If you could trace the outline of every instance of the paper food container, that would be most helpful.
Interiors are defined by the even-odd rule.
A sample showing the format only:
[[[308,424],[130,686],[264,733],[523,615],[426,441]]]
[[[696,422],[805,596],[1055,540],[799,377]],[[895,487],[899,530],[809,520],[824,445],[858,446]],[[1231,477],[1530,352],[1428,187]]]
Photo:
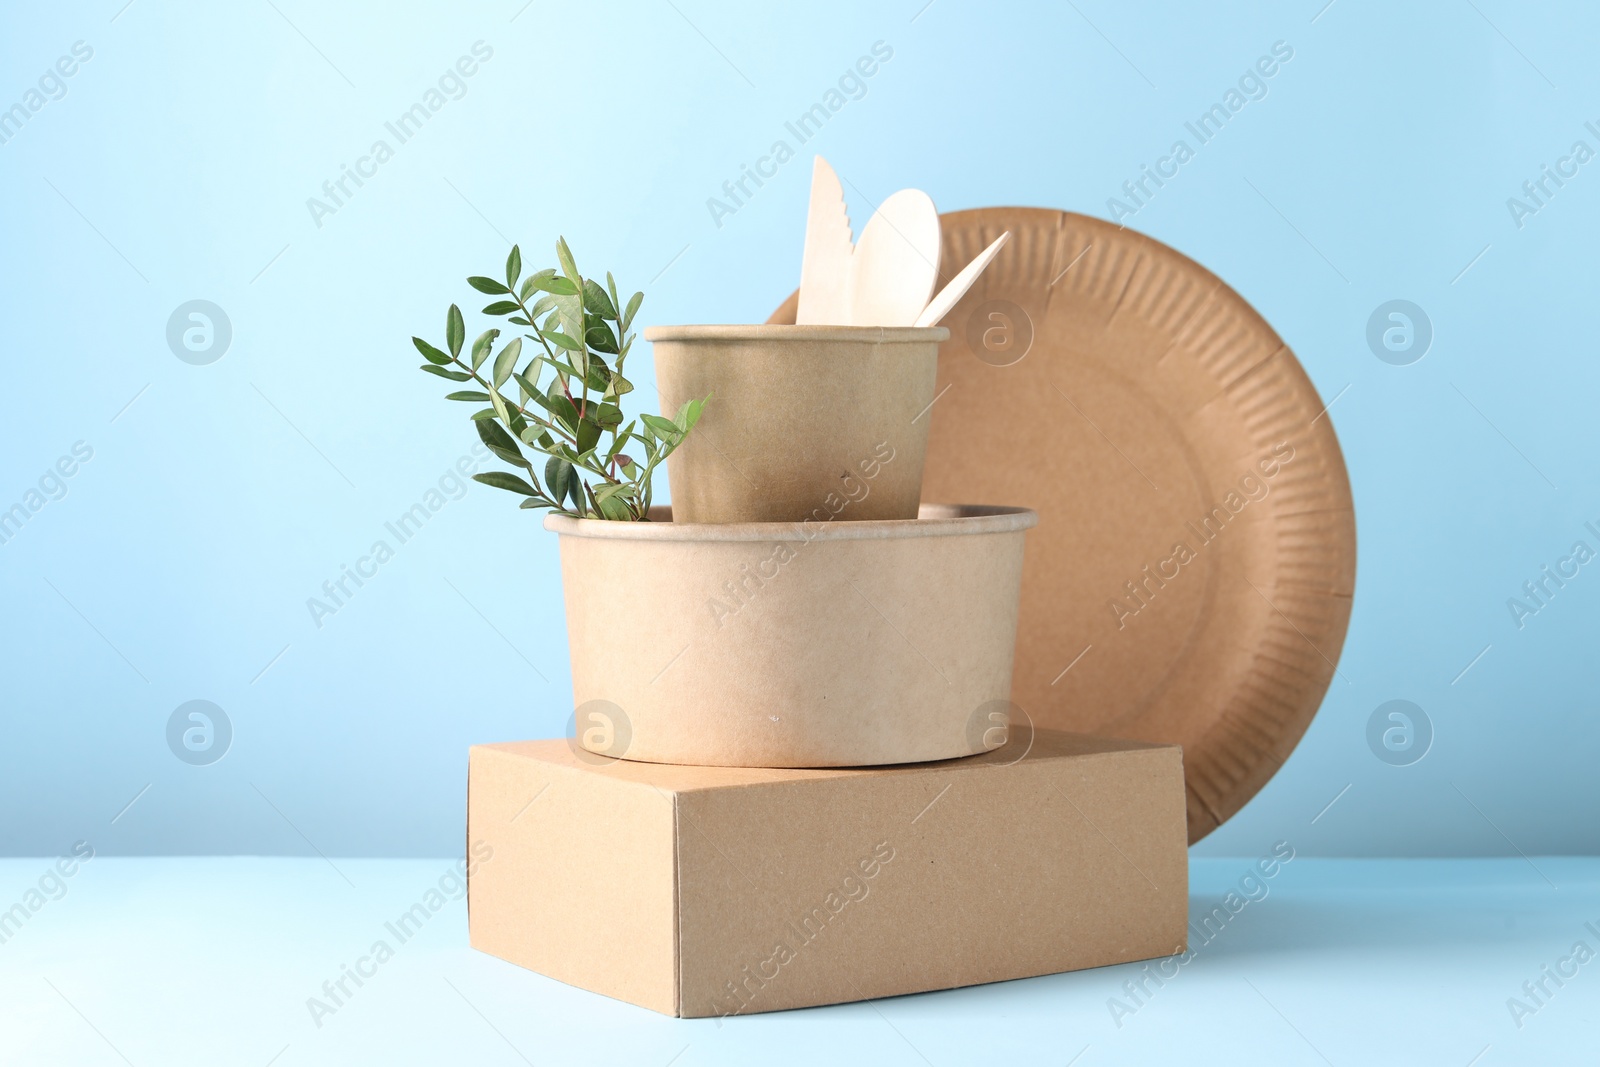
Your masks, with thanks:
[[[650,762],[753,767],[862,766],[935,760],[981,752],[995,705],[1009,700],[1025,531],[1036,524],[1036,513],[1024,508],[924,505],[918,519],[714,524],[674,524],[667,509],[655,509],[649,522],[617,522],[548,515],[544,525],[559,535],[575,704],[575,735],[585,747],[600,754]]]
[[[801,521],[823,515],[834,501],[849,500],[847,520],[914,519],[919,505],[939,343],[950,336],[944,328],[880,328],[833,326],[656,326],[644,332],[651,343],[663,411],[670,416],[686,401],[711,396],[695,429],[667,461],[674,513],[685,523]]]

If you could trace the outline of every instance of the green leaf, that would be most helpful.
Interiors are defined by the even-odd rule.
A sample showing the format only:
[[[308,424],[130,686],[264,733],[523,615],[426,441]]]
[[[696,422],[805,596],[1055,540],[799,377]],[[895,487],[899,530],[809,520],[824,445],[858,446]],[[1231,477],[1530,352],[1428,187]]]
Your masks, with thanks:
[[[422,364],[419,369],[455,382],[463,382],[471,380],[472,376],[465,372],[448,370],[431,364]]]
[[[498,471],[491,471],[472,475],[473,480],[497,488],[514,492],[530,497],[536,497],[543,495],[524,479],[508,472]]]
[[[448,310],[446,334],[447,345],[452,356],[459,358],[464,338],[464,323],[458,305],[452,304]]]
[[[617,287],[614,278],[608,270],[606,277],[607,279],[607,292],[609,301],[614,312],[618,308],[622,306],[619,299]],[[619,318],[618,314],[614,313],[609,317],[615,321]]]
[[[604,393],[610,384],[611,374],[603,359],[596,356],[591,356],[584,380],[585,385],[591,390]]]
[[[517,383],[520,389],[531,398],[536,398],[543,395],[538,386],[536,378],[530,378],[521,372],[513,372],[512,377]]]
[[[570,498],[574,506],[581,514],[584,510],[583,487],[582,479],[570,461],[558,456],[553,456],[546,462],[545,473],[545,481],[550,490],[550,497],[559,505],[565,499]]]
[[[643,297],[643,292],[635,292],[630,299],[622,317],[620,325],[623,332],[627,331],[642,303]]]
[[[592,279],[585,279],[583,283],[583,301],[586,309],[603,318],[615,320],[618,316],[614,305],[603,288]]]
[[[491,303],[482,309],[482,314],[504,316],[520,310],[520,305],[514,301],[501,300]]]
[[[541,329],[540,333],[544,338],[569,351],[582,351],[584,346],[573,338],[557,330],[545,330]]]
[[[523,456],[515,440],[496,422],[489,420],[482,420],[474,422],[482,441],[493,453],[506,462],[532,470],[527,461]]]
[[[574,337],[580,337],[585,331],[585,326],[582,297],[575,295],[556,295],[553,301],[558,321],[563,331]]]
[[[554,309],[555,305],[554,297],[550,295],[541,296],[529,309],[530,316],[536,320],[543,316],[548,312]]]
[[[529,275],[522,283],[519,295],[523,302],[526,302],[531,293],[542,287],[543,283],[555,277],[555,269],[547,268]]]
[[[550,358],[535,352],[534,363],[551,367],[563,381],[569,379],[575,372],[568,362]]]
[[[498,419],[510,425],[512,421],[512,415],[503,397],[497,390],[489,396]]]
[[[549,451],[555,448],[555,438],[550,437],[549,423],[535,416],[532,421],[525,420],[517,438],[525,445],[529,445],[542,451]]]
[[[506,284],[510,287],[515,287],[521,272],[521,261],[520,248],[514,244],[506,263]]]
[[[559,457],[551,456],[545,466],[545,482],[550,492],[550,498],[559,503],[573,494],[574,490],[573,483],[579,481],[576,471],[570,462]]]
[[[576,432],[576,446],[580,452],[587,452],[596,447],[602,433],[602,428],[598,422],[587,416],[580,420]]]
[[[569,430],[575,433],[580,421],[576,407],[570,399],[559,391],[546,393],[551,413],[564,423]]]
[[[574,283],[564,278],[553,275],[549,277],[540,279],[532,288],[560,296],[571,296],[578,294],[578,288]]]
[[[635,423],[631,420],[627,426],[616,433],[612,444],[606,454],[606,462],[608,463],[617,456],[630,439]]]
[[[557,413],[554,403],[549,394],[545,392],[535,392],[530,394],[530,399],[539,406],[552,415],[556,415]]]
[[[673,441],[682,436],[683,432],[675,422],[653,414],[643,414],[641,418],[645,425],[651,429],[664,440]]]
[[[563,237],[558,237],[556,248],[557,257],[563,273],[567,279],[575,285],[581,284],[581,276],[577,269],[569,248]]]
[[[481,276],[471,276],[466,280],[473,288],[483,293],[493,295],[510,294],[512,290],[494,279]]]
[[[586,330],[585,341],[589,347],[603,353],[612,354],[617,354],[619,350],[615,337],[603,322],[597,322]]]
[[[479,335],[471,347],[471,366],[475,372],[491,352],[493,343],[500,333],[500,329],[492,328]]]
[[[493,383],[496,389],[503,385],[511,376],[520,357],[522,345],[521,338],[513,338],[497,356],[495,362],[493,372]]]
[[[613,495],[597,501],[598,506],[603,517],[608,520],[617,521],[626,521],[631,520],[633,516],[625,501]]]
[[[489,402],[489,395],[481,391],[471,390],[453,392],[447,395],[445,399],[457,401]]]
[[[680,408],[674,422],[683,435],[687,435],[698,421],[706,400],[711,399],[709,397],[702,399],[696,399],[688,401]]]
[[[622,421],[622,412],[618,406],[610,403],[597,403],[591,402],[585,416],[594,419],[600,426],[608,428],[620,426]]]
[[[512,324],[520,326],[530,327],[533,325],[530,320],[519,314],[513,315],[507,320]]]
[[[432,364],[445,365],[450,362],[450,358],[444,353],[419,337],[412,336],[413,343],[422,356]]]
[[[635,490],[633,486],[626,483],[615,482],[601,485],[595,492],[596,500],[602,503],[611,497],[620,495],[624,497],[631,496]]]
[[[497,412],[491,407],[474,412],[471,418],[475,421],[493,420],[497,418]]]
[[[556,301],[556,312],[560,326],[560,332],[578,342],[575,348],[571,349],[574,353],[573,360],[580,377],[587,377],[588,354],[586,346],[578,340],[585,337],[586,329],[582,298],[577,296],[557,296]]]

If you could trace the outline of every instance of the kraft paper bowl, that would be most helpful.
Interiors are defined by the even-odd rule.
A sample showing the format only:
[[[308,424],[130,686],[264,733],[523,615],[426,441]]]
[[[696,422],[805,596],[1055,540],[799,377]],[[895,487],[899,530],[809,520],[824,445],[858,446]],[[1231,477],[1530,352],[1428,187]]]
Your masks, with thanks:
[[[711,396],[696,428],[667,461],[672,499],[679,520],[690,523],[801,521],[848,500],[836,517],[848,520],[914,519],[917,515],[937,368],[938,346],[950,335],[945,328],[766,325],[655,326],[644,333],[653,346],[657,385],[668,417],[687,400]]]
[[[544,525],[559,535],[575,702],[575,739],[587,752],[647,762],[750,767],[817,767],[895,764],[953,758],[991,749],[996,710],[1009,700],[1024,538],[1038,516],[1028,508],[924,505],[917,519],[850,522],[687,524],[670,522],[670,509],[654,508],[650,522],[621,522],[548,515]]]

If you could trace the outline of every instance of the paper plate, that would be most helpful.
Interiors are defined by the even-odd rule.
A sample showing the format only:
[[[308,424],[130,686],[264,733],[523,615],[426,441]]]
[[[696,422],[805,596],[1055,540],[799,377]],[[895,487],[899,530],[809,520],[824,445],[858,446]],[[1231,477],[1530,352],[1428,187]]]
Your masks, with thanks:
[[[1087,217],[1046,209],[994,208],[944,214],[942,262],[952,274],[1006,229],[1013,239],[945,321],[952,335],[941,347],[922,499],[1030,506],[1041,516],[1027,546],[1012,700],[1038,725],[1184,746],[1190,842],[1197,841],[1230,817],[1264,786],[1299,742],[1334,676],[1350,613],[1355,561],[1354,519],[1346,468],[1323,403],[1290,349],[1241,297],[1203,267],[1154,239]],[[794,295],[769,320],[793,322]]]

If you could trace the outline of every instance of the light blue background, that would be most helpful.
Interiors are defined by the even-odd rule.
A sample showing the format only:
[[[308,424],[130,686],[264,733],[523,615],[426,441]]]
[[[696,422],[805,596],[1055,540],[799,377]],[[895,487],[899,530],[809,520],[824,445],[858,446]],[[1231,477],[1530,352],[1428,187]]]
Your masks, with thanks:
[[[1295,57],[1130,223],[1203,262],[1252,301],[1296,351],[1331,409],[1351,473],[1361,542],[1357,594],[1339,678],[1293,759],[1259,797],[1197,851],[1242,856],[1289,835],[1302,855],[1593,853],[1600,844],[1595,635],[1600,565],[1587,568],[1519,631],[1505,602],[1600,520],[1592,243],[1600,210],[1600,162],[1590,164],[1519,230],[1506,203],[1600,119],[1599,14],[1584,6],[1475,3],[1118,4],[812,3],[786,8],[692,0],[556,8],[543,0],[399,6],[108,0],[11,10],[0,35],[0,107],[16,101],[80,39],[94,55],[0,152],[6,390],[0,400],[0,509],[14,503],[78,440],[94,455],[1,551],[0,854],[55,854],[86,838],[102,853],[458,854],[469,743],[559,733],[570,697],[555,541],[508,496],[480,486],[445,507],[320,630],[306,604],[475,443],[463,413],[417,370],[408,336],[440,337],[445,304],[478,305],[461,278],[496,271],[513,239],[536,267],[564,233],[583,267],[648,291],[641,322],[760,321],[796,284],[811,150],[822,151],[853,184],[852,215],[901,186],[924,187],[942,209],[1021,203],[1107,215],[1107,202],[1280,39]],[[880,40],[894,56],[758,196],[715,226],[705,203]],[[335,214],[315,225],[306,205],[479,39],[494,57]],[[1367,716],[1394,697],[1416,701],[1434,722],[1433,750],[1412,767],[1385,766],[1366,747]],[[1377,360],[1363,337],[1372,309],[1395,297],[1421,304],[1436,330],[1427,358],[1399,368]],[[175,760],[163,736],[172,709],[193,698],[217,702],[233,721],[232,750],[207,768]],[[165,344],[172,309],[197,297],[225,308],[234,340],[218,363],[186,365]]]

